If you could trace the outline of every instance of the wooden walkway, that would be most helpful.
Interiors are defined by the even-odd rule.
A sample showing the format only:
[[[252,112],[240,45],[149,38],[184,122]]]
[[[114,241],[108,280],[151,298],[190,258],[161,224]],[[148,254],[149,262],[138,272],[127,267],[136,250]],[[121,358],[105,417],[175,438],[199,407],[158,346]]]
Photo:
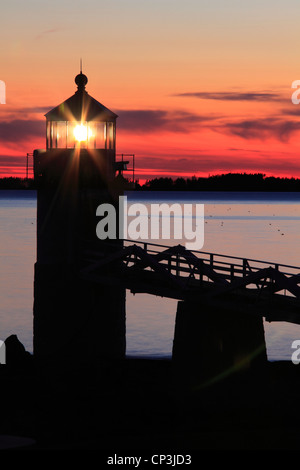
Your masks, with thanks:
[[[201,305],[209,305],[216,308],[224,308],[257,313],[262,316],[268,321],[287,321],[300,324],[300,267],[280,264],[252,259],[248,259],[200,251],[190,251],[179,245],[173,247],[151,243],[135,242],[124,240],[124,246],[108,255],[93,251],[85,253],[85,264],[80,273],[80,277],[93,282],[124,287],[134,293],[146,293],[158,296],[197,302]]]

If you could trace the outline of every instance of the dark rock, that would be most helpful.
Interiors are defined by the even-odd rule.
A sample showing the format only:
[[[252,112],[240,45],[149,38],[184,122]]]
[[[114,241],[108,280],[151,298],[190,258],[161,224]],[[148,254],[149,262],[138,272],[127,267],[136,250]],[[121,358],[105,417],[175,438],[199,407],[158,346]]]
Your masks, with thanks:
[[[25,364],[29,362],[31,358],[30,352],[27,352],[23,344],[18,339],[17,335],[11,335],[4,341],[6,349],[6,365],[16,366],[20,366]]]

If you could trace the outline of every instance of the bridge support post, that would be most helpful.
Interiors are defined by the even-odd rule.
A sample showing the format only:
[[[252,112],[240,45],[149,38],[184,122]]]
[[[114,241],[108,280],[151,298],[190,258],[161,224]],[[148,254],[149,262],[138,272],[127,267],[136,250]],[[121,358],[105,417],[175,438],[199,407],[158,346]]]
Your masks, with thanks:
[[[217,310],[211,306],[185,301],[179,301],[177,309],[173,349],[173,367],[175,379],[184,386],[202,386],[215,383],[239,371],[247,369],[255,369],[267,362],[267,358],[263,322],[262,317],[231,310],[221,308]]]

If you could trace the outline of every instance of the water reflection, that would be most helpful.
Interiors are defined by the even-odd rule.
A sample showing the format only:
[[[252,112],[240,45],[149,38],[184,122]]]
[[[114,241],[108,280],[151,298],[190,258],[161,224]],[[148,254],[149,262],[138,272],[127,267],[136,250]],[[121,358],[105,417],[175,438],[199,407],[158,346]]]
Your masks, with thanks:
[[[285,202],[279,200],[265,202],[256,200],[240,202],[232,199],[222,200],[194,197],[187,200],[205,204],[205,226],[203,251],[264,260],[272,262],[300,266],[300,208],[299,201],[291,199]],[[0,195],[0,278],[1,324],[0,339],[4,339],[11,334],[17,334],[27,350],[32,351],[33,268],[35,263],[36,217],[36,201],[35,192],[11,191],[2,191]],[[171,356],[177,301],[141,294],[133,295],[127,292],[127,355]],[[265,323],[265,330],[269,360],[291,359],[291,345],[293,340],[300,339],[300,326],[286,323]],[[154,200],[160,202],[159,198],[143,194],[141,198],[148,203]],[[174,245],[174,241],[161,240],[164,245]],[[176,201],[174,193],[170,201]],[[163,202],[168,201],[166,193]],[[137,192],[133,198],[140,197]]]

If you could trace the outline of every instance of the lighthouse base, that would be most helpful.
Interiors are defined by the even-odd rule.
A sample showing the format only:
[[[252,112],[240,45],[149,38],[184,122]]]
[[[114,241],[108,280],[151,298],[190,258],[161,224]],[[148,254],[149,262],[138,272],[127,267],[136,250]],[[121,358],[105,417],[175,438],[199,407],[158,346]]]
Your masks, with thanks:
[[[113,288],[92,283],[81,279],[73,267],[64,265],[48,265],[36,263],[35,268],[34,293],[34,336],[33,340],[34,348],[34,357],[40,360],[46,360],[68,362],[99,364],[107,361],[112,362],[119,361],[125,358],[126,343],[125,322],[125,304],[126,298],[125,289]]]

